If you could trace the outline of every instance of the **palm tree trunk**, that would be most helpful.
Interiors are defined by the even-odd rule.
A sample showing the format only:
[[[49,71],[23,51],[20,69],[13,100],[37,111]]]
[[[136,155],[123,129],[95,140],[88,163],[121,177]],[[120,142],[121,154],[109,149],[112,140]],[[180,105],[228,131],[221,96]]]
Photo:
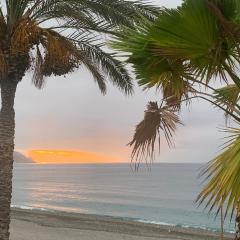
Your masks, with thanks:
[[[15,120],[14,101],[17,83],[12,81],[2,81],[1,84],[1,97],[2,105],[0,113],[0,240],[9,240],[10,211],[12,192],[12,183],[13,161],[14,142],[15,126]]]
[[[221,208],[221,240],[224,240],[224,218],[223,209],[223,205]]]
[[[235,240],[240,240],[240,213],[238,208],[236,219],[236,233]]]

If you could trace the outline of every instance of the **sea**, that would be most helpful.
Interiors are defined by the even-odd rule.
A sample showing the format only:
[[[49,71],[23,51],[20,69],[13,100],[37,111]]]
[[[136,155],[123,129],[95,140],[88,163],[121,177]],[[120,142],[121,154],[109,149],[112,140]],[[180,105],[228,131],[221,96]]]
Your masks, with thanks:
[[[12,207],[32,210],[36,209],[44,211],[58,211],[101,215],[125,218],[129,220],[137,221],[155,224],[167,225],[216,231],[220,231],[220,218],[210,213],[202,207],[198,207],[195,201],[203,185],[203,179],[198,177],[203,165],[197,164],[163,164],[153,164],[150,168],[145,165],[141,165],[138,171],[134,171],[129,164],[100,164],[96,165],[76,164],[69,165],[27,164],[14,164],[13,191]],[[227,232],[234,232],[234,221],[230,222],[230,218],[226,218],[224,229]]]

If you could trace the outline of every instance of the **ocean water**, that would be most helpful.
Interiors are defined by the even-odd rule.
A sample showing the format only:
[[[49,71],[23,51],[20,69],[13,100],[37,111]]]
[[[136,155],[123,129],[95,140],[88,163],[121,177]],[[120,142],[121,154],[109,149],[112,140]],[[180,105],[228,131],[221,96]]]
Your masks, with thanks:
[[[14,168],[13,191],[13,198],[12,205],[21,208],[85,213],[121,217],[129,219],[157,224],[177,225],[177,226],[198,228],[216,231],[220,229],[220,220],[213,215],[209,215],[207,211],[197,207],[195,200],[201,188],[201,180],[198,176],[202,165],[194,164],[156,164],[152,166],[150,171],[143,164],[138,172],[133,172],[128,164],[86,165],[52,165],[30,164],[16,164]],[[225,220],[225,231],[229,232],[234,230],[234,224],[228,219]]]

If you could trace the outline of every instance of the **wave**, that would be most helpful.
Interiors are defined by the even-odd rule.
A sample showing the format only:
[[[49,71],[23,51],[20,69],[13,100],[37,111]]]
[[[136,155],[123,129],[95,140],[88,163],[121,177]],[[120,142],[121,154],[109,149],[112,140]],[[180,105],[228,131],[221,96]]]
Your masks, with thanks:
[[[138,219],[129,217],[120,217],[121,219],[126,220],[135,221],[137,222],[151,224],[165,226],[183,228],[188,229],[192,229],[208,231],[213,232],[219,232],[220,230],[221,229],[210,228],[206,226],[196,225],[177,224],[174,224],[165,222],[142,219]],[[23,205],[11,205],[12,208],[25,210],[32,211],[39,211],[50,212],[54,213],[55,212],[59,212],[74,213],[74,211],[66,211],[66,209],[62,211],[59,208],[58,210],[54,209],[44,208],[27,206]],[[225,233],[229,233],[231,234],[235,233],[234,230],[227,230],[226,228]],[[111,217],[117,217],[118,219],[118,216],[108,216]]]
[[[34,211],[35,210],[39,211],[54,212],[54,211],[48,209],[42,208],[36,208],[28,206],[20,205],[11,205],[11,208],[19,209],[26,210]]]
[[[221,230],[219,229],[210,228],[206,226],[202,226],[200,225],[198,226],[182,224],[175,224],[163,222],[155,221],[146,220],[138,219],[137,222],[145,223],[150,224],[165,226],[174,227],[189,229],[203,230],[206,231],[214,232],[218,232]],[[225,230],[225,234],[226,233],[234,234],[236,232],[233,230]]]
[[[137,220],[137,222],[145,223],[157,225],[167,226],[176,227],[176,225],[164,222],[151,221],[145,220]]]

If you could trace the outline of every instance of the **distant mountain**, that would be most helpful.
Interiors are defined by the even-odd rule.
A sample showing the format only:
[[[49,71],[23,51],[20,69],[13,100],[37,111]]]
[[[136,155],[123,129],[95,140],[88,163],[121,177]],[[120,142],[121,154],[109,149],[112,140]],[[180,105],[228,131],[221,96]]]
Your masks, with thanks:
[[[17,163],[34,163],[34,161],[30,158],[29,158],[22,154],[18,152],[14,152],[14,162]]]

